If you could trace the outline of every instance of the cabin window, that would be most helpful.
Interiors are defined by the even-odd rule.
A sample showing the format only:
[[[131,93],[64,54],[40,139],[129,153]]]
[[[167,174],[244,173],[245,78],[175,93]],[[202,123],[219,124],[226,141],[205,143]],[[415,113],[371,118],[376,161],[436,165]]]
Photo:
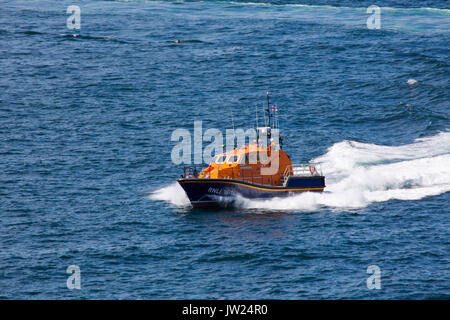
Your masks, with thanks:
[[[239,155],[230,155],[227,161],[227,163],[237,163],[239,159]]]
[[[220,164],[224,163],[226,158],[226,156],[222,155],[220,155],[216,157],[215,162],[215,163]]]

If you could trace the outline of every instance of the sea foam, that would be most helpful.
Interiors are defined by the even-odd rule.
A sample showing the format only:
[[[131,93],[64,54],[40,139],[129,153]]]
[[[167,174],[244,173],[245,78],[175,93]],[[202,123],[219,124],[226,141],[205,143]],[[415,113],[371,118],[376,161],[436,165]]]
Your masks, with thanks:
[[[170,185],[157,190],[153,192],[148,197],[153,200],[160,200],[165,201],[177,206],[186,206],[190,204],[189,200],[185,192],[177,182]]]

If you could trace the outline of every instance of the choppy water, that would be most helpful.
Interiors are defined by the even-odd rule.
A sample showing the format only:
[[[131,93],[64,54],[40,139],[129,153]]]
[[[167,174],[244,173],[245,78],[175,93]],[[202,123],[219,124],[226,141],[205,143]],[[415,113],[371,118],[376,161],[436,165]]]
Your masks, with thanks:
[[[93,299],[251,298],[294,299],[328,298],[387,299],[449,298],[449,211],[450,189],[449,74],[450,12],[447,1],[392,1],[381,2],[381,30],[368,30],[366,24],[368,2],[343,1],[250,3],[241,2],[51,1],[0,1],[0,297],[30,299],[86,298]],[[204,128],[229,129],[232,109],[236,127],[252,127],[256,103],[262,103],[268,88],[279,107],[285,148],[295,163],[312,159],[321,163],[327,179],[327,191],[322,194],[306,194],[282,200],[256,201],[240,199],[237,208],[214,211],[193,211],[174,182],[181,168],[172,164],[170,133],[177,128],[193,129],[193,120],[203,120]],[[73,3],[81,7],[81,31],[66,29],[66,8]],[[75,264],[81,268],[81,291],[66,288],[66,267]],[[367,266],[378,265],[381,270],[381,290],[367,290]]]

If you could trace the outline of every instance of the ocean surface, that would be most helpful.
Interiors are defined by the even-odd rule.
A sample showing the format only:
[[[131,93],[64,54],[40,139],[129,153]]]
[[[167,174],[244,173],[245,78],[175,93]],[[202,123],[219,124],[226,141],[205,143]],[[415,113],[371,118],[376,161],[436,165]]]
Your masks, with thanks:
[[[368,29],[366,9],[373,1],[255,1],[251,2],[205,1],[173,2],[137,1],[0,1],[0,299],[450,299],[450,10],[449,1],[377,1],[381,9],[381,29]],[[326,192],[265,201],[241,199],[231,208],[216,210],[193,210],[175,181],[183,169],[171,162],[172,132],[181,128],[193,132],[194,120],[203,120],[203,129],[217,128],[224,132],[233,125],[246,129],[255,126],[255,108],[264,104],[266,89],[278,106],[284,146],[294,163],[313,160],[321,164],[327,182]],[[67,7],[74,4],[81,8],[81,30],[67,28]],[[68,289],[66,269],[73,264],[81,269],[81,289]],[[379,266],[381,288],[369,290],[366,283],[370,265]]]

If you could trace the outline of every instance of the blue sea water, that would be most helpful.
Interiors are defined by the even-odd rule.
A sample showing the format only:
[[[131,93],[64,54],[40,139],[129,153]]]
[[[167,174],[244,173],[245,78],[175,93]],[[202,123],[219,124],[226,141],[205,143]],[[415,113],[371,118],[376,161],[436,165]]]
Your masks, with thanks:
[[[370,30],[366,27],[368,1],[251,1],[154,2],[150,1],[0,1],[0,299],[450,299],[449,217],[450,183],[449,79],[450,65],[450,11],[448,1],[387,1],[375,3],[381,7],[381,29]],[[327,178],[326,193],[263,201],[241,199],[234,208],[200,211],[191,209],[182,191],[174,182],[182,170],[171,162],[171,133],[180,127],[192,131],[195,120],[203,120],[203,128],[231,129],[231,111],[236,127],[252,128],[255,117],[255,105],[264,103],[266,89],[271,91],[273,101],[279,106],[280,122],[285,149],[294,162],[319,161]],[[81,6],[81,30],[71,30],[66,26],[68,5]],[[81,272],[81,289],[69,290],[66,285],[68,265],[79,265]],[[369,265],[377,265],[381,271],[381,289],[369,290],[366,285]]]

